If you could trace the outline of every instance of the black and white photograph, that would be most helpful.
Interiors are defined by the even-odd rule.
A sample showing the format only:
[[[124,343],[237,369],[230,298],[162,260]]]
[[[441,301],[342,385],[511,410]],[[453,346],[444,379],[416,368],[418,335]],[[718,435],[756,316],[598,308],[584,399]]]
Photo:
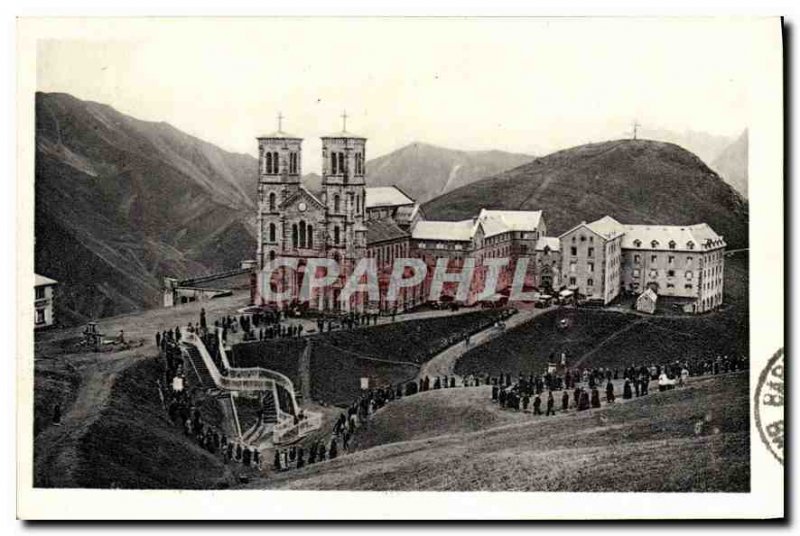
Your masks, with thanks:
[[[341,517],[474,519],[506,496],[516,518],[783,517],[784,451],[782,20],[774,18],[155,18],[20,19],[19,154],[19,277],[18,468],[21,517],[120,516],[134,507],[143,518],[303,518],[302,509],[329,508],[341,500]],[[219,506],[238,498],[262,505],[245,514]],[[89,493],[109,509],[92,512],[76,492]],[[473,505],[428,512],[439,500]],[[165,511],[170,501],[197,501],[193,515],[187,506]]]

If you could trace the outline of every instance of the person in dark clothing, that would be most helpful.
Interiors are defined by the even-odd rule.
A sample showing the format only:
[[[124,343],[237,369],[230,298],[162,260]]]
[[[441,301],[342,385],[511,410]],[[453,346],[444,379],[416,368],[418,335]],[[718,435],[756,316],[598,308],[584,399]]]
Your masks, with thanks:
[[[569,395],[567,390],[566,389],[563,391],[562,398],[562,411],[566,412],[567,410],[568,412],[569,404]]]
[[[527,411],[530,403],[530,401],[529,397],[526,393],[522,398],[522,407],[523,411]]]
[[[542,404],[541,398],[539,394],[536,394],[533,404],[534,411],[534,415],[541,415],[541,402]]]
[[[626,379],[624,383],[623,392],[623,399],[628,400],[632,398],[633,396],[631,387],[630,380]]]
[[[273,463],[273,469],[276,471],[280,471],[281,469],[280,454],[278,450],[276,448]]]
[[[577,386],[574,390],[573,395],[573,402],[576,409],[579,407],[582,390],[582,388],[578,387]]]
[[[580,396],[578,406],[578,411],[584,411],[589,409],[590,405],[589,397],[589,393],[581,388],[580,392]]]
[[[555,415],[554,406],[554,399],[552,391],[549,391],[548,393],[547,408],[545,416]]]
[[[304,455],[304,451],[302,447],[300,447],[299,449],[298,447],[297,458],[297,462],[296,466],[298,469],[302,468],[305,464]]]
[[[331,443],[329,451],[329,459],[334,460],[338,455],[337,441],[335,437],[334,437],[331,442]]]
[[[155,338],[156,344],[156,345],[159,349],[161,346],[161,334],[160,332],[156,332]]]
[[[492,385],[492,394],[491,394],[493,402],[498,400],[499,390],[498,386],[496,385]]]
[[[635,396],[638,397],[640,396],[640,382],[637,377],[636,379],[635,376],[633,380],[635,392]]]
[[[601,406],[599,392],[596,386],[591,391],[591,404],[592,408],[600,408]]]
[[[606,388],[606,395],[607,403],[614,403],[615,399],[614,388],[613,382],[609,380],[607,383]]]

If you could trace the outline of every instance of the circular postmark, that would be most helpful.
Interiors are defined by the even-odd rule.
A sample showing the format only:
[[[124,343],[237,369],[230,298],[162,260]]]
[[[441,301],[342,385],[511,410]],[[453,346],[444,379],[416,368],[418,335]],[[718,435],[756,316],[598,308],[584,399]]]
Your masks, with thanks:
[[[785,428],[784,419],[785,387],[784,349],[780,348],[770,359],[760,375],[755,395],[755,422],[762,441],[767,448],[778,461],[783,465]]]

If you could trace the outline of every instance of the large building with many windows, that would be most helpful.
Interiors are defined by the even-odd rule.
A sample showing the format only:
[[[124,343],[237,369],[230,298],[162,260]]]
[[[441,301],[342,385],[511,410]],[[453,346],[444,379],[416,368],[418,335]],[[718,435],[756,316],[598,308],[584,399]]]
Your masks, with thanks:
[[[543,211],[485,210],[462,221],[433,221],[426,218],[418,203],[398,187],[369,187],[366,172],[366,139],[345,130],[322,138],[322,191],[312,192],[302,184],[302,139],[282,131],[259,137],[259,155],[257,275],[253,294],[257,303],[266,304],[266,289],[298,297],[310,258],[332,258],[340,266],[334,282],[310,296],[308,306],[319,311],[402,311],[427,301],[431,288],[442,288],[444,300],[456,300],[457,283],[436,281],[437,267],[446,266],[447,272],[473,271],[465,303],[472,304],[485,298],[484,291],[489,281],[495,280],[495,292],[507,296],[511,288],[546,293],[567,289],[582,298],[608,305],[624,292],[638,294],[649,288],[659,295],[686,298],[689,311],[702,312],[721,306],[725,241],[707,225],[677,226],[624,225],[608,215],[591,223],[582,222],[558,237],[548,236]],[[364,258],[372,259],[377,269],[380,295],[376,301],[361,293],[354,294],[349,302],[343,304],[338,298],[357,263]],[[397,258],[415,258],[424,261],[428,274],[419,285],[402,289],[396,300],[389,302],[385,293]],[[297,268],[281,268],[266,277],[263,268],[276,258],[294,260]],[[281,307],[290,304],[288,300],[270,304]]]

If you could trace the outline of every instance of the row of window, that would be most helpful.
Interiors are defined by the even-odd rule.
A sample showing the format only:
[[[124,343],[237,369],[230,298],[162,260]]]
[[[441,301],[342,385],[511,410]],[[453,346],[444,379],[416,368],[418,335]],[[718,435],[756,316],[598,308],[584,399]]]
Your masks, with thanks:
[[[656,249],[660,244],[658,240],[652,240],[650,243],[651,248]],[[668,244],[669,249],[676,249],[677,244],[674,240],[670,240]],[[694,249],[695,245],[694,241],[688,241],[686,244],[687,249]],[[638,248],[642,246],[641,240],[637,239],[633,243],[634,246]]]
[[[335,175],[338,174],[347,174],[347,160],[345,152],[331,152],[330,157],[330,173]],[[354,153],[354,171],[355,175],[364,175],[364,157],[363,153]]]
[[[262,172],[265,174],[280,174],[280,158],[278,152],[265,152],[262,161]],[[291,174],[297,174],[299,171],[299,152],[293,151],[288,154],[288,172]]]
[[[649,271],[649,276],[652,280],[658,277],[658,270],[653,269]],[[693,271],[686,271],[684,274],[684,278],[687,280],[693,280]],[[641,273],[640,269],[634,269],[632,272],[632,276],[635,278],[639,278]],[[667,270],[667,277],[675,277],[675,270]]]

